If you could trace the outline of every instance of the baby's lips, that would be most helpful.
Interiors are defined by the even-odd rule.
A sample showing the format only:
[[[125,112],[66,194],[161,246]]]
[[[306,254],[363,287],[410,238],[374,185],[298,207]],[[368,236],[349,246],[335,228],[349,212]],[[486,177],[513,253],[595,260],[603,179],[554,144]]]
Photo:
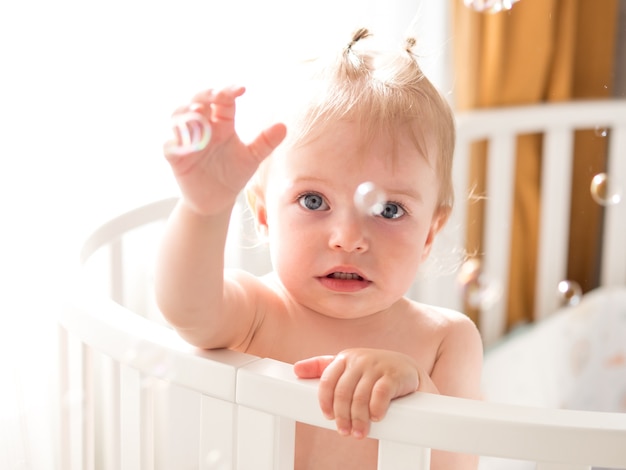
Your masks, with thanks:
[[[343,276],[353,275],[359,276],[360,280],[369,281],[369,279],[361,272],[357,269],[353,267],[349,266],[337,266],[332,268],[320,277],[327,277],[336,276],[334,277]]]

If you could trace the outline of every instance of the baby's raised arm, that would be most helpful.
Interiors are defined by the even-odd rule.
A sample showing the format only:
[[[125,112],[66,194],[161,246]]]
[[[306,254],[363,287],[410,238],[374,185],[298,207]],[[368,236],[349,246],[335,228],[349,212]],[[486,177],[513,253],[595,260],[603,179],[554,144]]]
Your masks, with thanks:
[[[254,320],[254,306],[243,285],[224,279],[224,250],[230,215],[237,196],[262,162],[286,136],[285,125],[276,124],[266,129],[249,144],[242,142],[235,131],[235,100],[245,92],[244,87],[232,87],[219,90],[210,90],[197,94],[190,104],[177,110],[174,116],[192,111],[201,115],[210,124],[211,138],[205,147],[187,154],[179,155],[168,151],[172,143],[165,145],[165,153],[183,196],[168,221],[156,268],[156,296],[158,305],[165,317],[187,341],[200,347],[211,348],[235,346]]]

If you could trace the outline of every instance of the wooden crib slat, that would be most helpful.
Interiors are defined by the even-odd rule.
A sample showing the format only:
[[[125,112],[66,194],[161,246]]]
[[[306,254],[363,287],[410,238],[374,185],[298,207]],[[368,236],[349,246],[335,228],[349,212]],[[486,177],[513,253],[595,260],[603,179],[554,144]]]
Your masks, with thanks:
[[[471,194],[470,182],[468,178],[470,157],[470,144],[466,140],[456,147],[453,168],[453,183],[455,191],[455,203],[449,220],[445,228],[445,232],[440,234],[448,249],[444,256],[445,262],[454,264],[452,266],[446,265],[445,270],[451,270],[450,274],[441,276],[442,281],[441,286],[436,289],[436,297],[429,299],[430,303],[460,311],[464,311],[464,301],[457,278],[459,269],[466,257],[465,235],[467,231],[468,221],[468,210],[467,201]],[[447,304],[439,303],[442,299],[446,299]]]
[[[96,406],[94,384],[94,352],[87,344],[82,344],[83,362],[83,389],[84,393],[83,404],[83,428],[84,450],[84,468],[89,469],[96,468],[95,453],[95,418]]]
[[[231,469],[235,468],[236,442],[234,438],[236,432],[237,408],[235,404],[207,396],[201,396],[201,422],[199,456],[199,470]]]
[[[429,448],[418,447],[391,441],[381,440],[378,447],[378,470],[430,470],[430,457],[431,453]]]
[[[140,390],[140,398],[141,406],[140,410],[141,430],[141,444],[140,448],[141,470],[153,470],[156,468],[155,435],[156,427],[154,414],[153,412],[155,404],[154,391],[153,387],[147,387],[142,382]],[[145,377],[141,377],[142,381],[145,381]]]
[[[66,345],[68,361],[67,366],[67,387],[63,390],[62,401],[63,412],[66,418],[66,429],[69,447],[65,456],[65,467],[71,470],[92,469],[89,465],[89,450],[88,435],[86,435],[84,427],[86,422],[85,411],[87,407],[83,365],[85,358],[83,344],[74,337],[68,336],[68,341]]]
[[[334,430],[334,422],[324,419],[317,401],[317,389],[315,381],[299,381],[293,373],[291,366],[271,359],[260,359],[241,367],[237,372],[237,382],[236,401],[239,405],[238,412],[238,468],[243,470],[247,468],[291,470],[293,468],[295,435],[295,422],[298,421]],[[245,466],[244,448],[253,449],[258,445],[263,445],[264,466]],[[274,437],[274,444],[262,444],[257,437],[261,429]]]
[[[238,407],[237,431],[237,470],[253,469],[258,470],[293,470],[294,463],[295,437],[295,420],[281,417],[242,406]]]
[[[94,406],[93,386],[90,382],[93,377],[90,364],[91,355],[87,347],[78,339],[68,334],[62,326],[59,331],[59,358],[61,362],[61,367],[59,380],[60,432],[59,438],[60,442],[59,461],[61,468],[69,470],[92,470],[94,466]]]
[[[516,134],[503,134],[495,136],[489,141],[487,173],[487,198],[485,202],[485,221],[483,241],[485,248],[482,270],[485,277],[485,288],[496,289],[501,293],[493,301],[481,306],[479,323],[485,344],[489,344],[501,337],[506,328],[506,314],[507,282],[510,262],[509,257],[511,242],[512,216],[514,194],[515,158]]]
[[[99,395],[98,405],[100,408],[98,415],[99,419],[97,423],[97,433],[100,437],[97,443],[98,446],[96,452],[100,457],[99,463],[102,468],[106,470],[116,470],[119,468],[120,456],[120,450],[119,431],[121,426],[120,421],[120,370],[119,363],[106,356],[100,355],[100,369],[97,384]]]
[[[626,285],[626,244],[625,240],[626,228],[626,158],[624,154],[626,147],[626,122],[619,127],[614,127],[610,132],[608,168],[607,172],[611,180],[621,191],[621,201],[617,204],[607,206],[605,210],[605,217],[601,272],[601,284],[609,286],[615,286]]]
[[[120,427],[119,434],[121,454],[120,455],[120,470],[133,470],[142,469],[141,462],[142,437],[143,433],[141,415],[142,408],[141,401],[141,374],[136,370],[123,364],[120,368]]]
[[[534,309],[535,319],[539,320],[557,310],[559,303],[557,288],[559,282],[566,279],[568,259],[570,214],[573,162],[573,129],[563,128],[550,129],[544,136],[541,177],[541,202],[537,260],[537,272],[535,288],[535,305]]]
[[[57,329],[57,340],[58,358],[59,366],[56,398],[57,402],[56,416],[55,417],[58,431],[54,436],[55,440],[55,445],[58,450],[57,457],[57,468],[71,469],[71,454],[72,448],[70,438],[70,430],[71,416],[67,398],[70,392],[70,359],[69,344],[70,338],[65,328],[59,325]]]
[[[95,441],[94,422],[95,405],[93,381],[92,353],[88,347],[79,340],[68,335],[62,335],[61,340],[66,341],[63,347],[67,359],[65,372],[63,372],[61,395],[61,404],[64,423],[61,429],[65,433],[61,438],[69,440],[63,444],[61,459],[65,469],[72,470],[91,470],[95,468],[95,460],[94,445]]]
[[[124,305],[124,284],[125,280],[124,271],[123,244],[121,239],[117,239],[111,243],[109,247],[110,251],[110,274],[110,298],[121,305]]]
[[[452,170],[453,185],[455,193],[455,203],[448,224],[456,235],[453,240],[453,249],[465,249],[463,242],[467,226],[467,201],[470,196],[470,182],[468,177],[470,164],[470,143],[467,139],[457,143],[454,156],[454,162]],[[461,310],[462,306],[460,302],[458,310]]]

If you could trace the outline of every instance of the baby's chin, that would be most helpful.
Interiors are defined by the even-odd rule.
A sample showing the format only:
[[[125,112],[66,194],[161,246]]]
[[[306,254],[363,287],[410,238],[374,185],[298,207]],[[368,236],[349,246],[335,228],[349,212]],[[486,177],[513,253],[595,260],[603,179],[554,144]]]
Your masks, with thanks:
[[[328,299],[324,302],[309,303],[306,307],[309,311],[314,312],[326,318],[331,319],[365,325],[370,324],[380,318],[387,318],[395,312],[399,312],[411,308],[405,298],[400,298],[393,302],[386,302],[374,303],[367,299],[352,299],[347,296],[339,294],[335,298]]]

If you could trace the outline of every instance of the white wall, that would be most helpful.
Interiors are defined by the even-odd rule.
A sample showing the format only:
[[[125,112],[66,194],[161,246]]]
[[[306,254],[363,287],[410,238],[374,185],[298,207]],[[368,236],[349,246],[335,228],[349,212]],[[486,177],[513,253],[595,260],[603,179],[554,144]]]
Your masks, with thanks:
[[[168,118],[172,110],[198,90],[228,81],[247,85],[250,95],[259,94],[279,63],[321,49],[342,47],[357,26],[368,26],[387,47],[396,47],[419,10],[415,26],[425,71],[439,87],[448,90],[445,53],[450,47],[446,30],[446,2],[395,0],[356,0],[304,2],[291,0],[190,0],[22,1],[0,3],[0,264],[0,380],[0,420],[16,424],[0,437],[0,456],[7,455],[0,468],[49,468],[48,447],[42,447],[41,436],[47,433],[45,413],[49,379],[55,378],[51,366],[54,318],[81,240],[89,229],[119,211],[150,200],[177,193],[160,151],[167,134]],[[242,99],[242,112],[253,113]]]

